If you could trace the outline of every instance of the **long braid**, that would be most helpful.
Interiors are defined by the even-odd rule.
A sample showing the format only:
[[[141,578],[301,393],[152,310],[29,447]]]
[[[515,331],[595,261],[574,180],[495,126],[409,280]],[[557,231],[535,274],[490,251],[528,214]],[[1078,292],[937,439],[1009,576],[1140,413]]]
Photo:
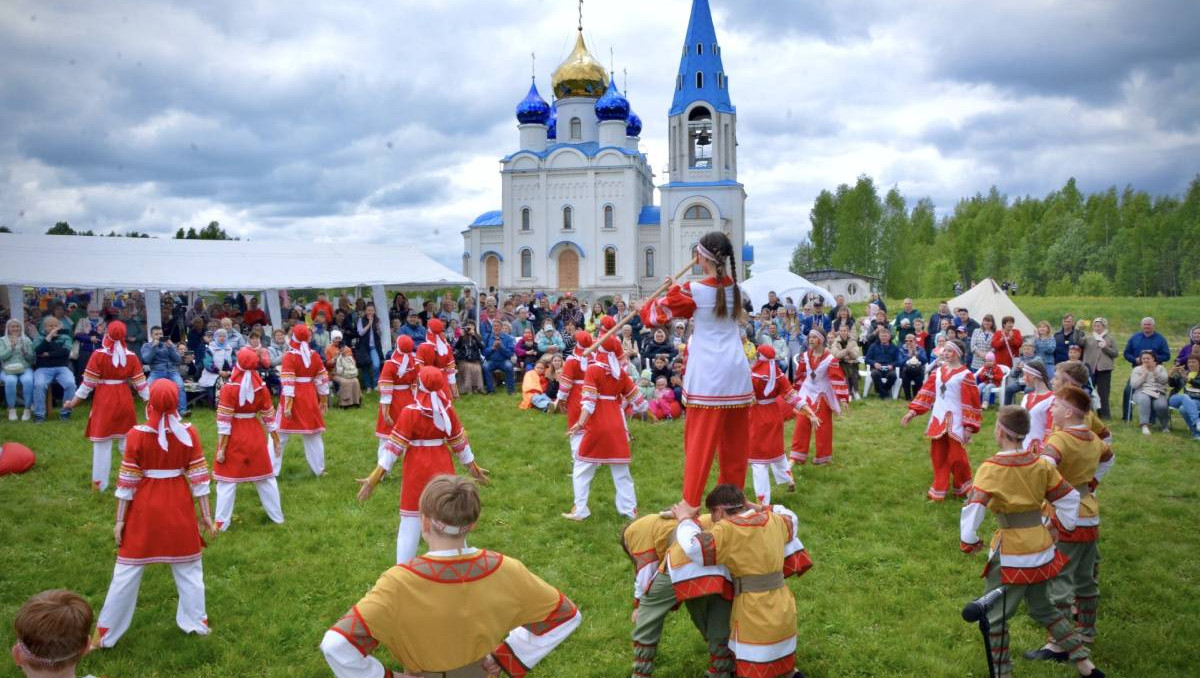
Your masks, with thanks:
[[[724,318],[728,317],[728,311],[726,297],[723,288],[718,287],[714,312],[717,318]],[[726,275],[724,270],[726,258],[722,253],[713,252],[718,258],[715,268],[718,281]]]
[[[732,280],[732,297],[734,310],[731,315],[733,319],[739,321],[742,319],[744,311],[741,291],[738,283],[737,268],[734,262],[732,254],[726,258],[729,263],[729,275]]]

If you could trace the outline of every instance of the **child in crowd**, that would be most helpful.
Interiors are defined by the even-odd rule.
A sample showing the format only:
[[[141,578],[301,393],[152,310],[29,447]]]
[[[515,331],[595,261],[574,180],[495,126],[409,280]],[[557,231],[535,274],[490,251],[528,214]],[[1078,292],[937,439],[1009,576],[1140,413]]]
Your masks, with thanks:
[[[27,678],[75,678],[75,667],[89,650],[89,635],[93,621],[93,612],[88,602],[81,596],[69,590],[58,589],[44,591],[33,596],[22,605],[14,621],[16,643],[12,650],[13,660]]]
[[[1005,375],[1000,365],[996,361],[996,354],[992,352],[987,352],[983,366],[975,372],[975,378],[980,390],[981,401],[984,408],[995,404],[997,392],[1002,389]]]
[[[649,411],[655,421],[676,419],[682,416],[683,411],[665,377],[660,376],[655,383],[649,402]]]
[[[1032,338],[1026,337],[1021,346],[1019,354],[1005,383],[1006,397],[1006,402],[1015,402],[1014,397],[1018,394],[1023,393],[1025,389],[1023,365],[1036,358],[1036,347]]]

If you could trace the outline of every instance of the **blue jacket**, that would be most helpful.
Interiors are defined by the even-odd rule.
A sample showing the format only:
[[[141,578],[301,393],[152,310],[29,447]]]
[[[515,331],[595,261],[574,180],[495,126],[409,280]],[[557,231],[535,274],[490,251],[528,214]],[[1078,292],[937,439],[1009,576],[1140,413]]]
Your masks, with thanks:
[[[1153,352],[1159,364],[1166,364],[1170,359],[1170,351],[1165,337],[1156,331],[1148,337],[1143,332],[1138,332],[1130,337],[1124,350],[1123,357],[1132,365],[1136,365],[1142,351],[1149,350]]]
[[[801,324],[801,329],[805,337],[808,335],[815,326],[828,335],[832,326],[832,321],[826,316],[822,314],[814,314],[805,318]]]
[[[399,336],[409,336],[413,340],[415,347],[421,344],[426,340],[427,331],[424,326],[419,324],[415,326],[409,324],[405,322],[398,331]]]
[[[143,364],[152,372],[166,372],[177,371],[181,360],[176,346],[168,346],[164,343],[154,342],[147,342],[141,347],[140,357]]]
[[[880,342],[873,343],[867,353],[865,360],[867,365],[872,368],[877,363],[884,367],[899,368],[903,362],[903,357],[899,347],[893,344],[884,344]]]
[[[510,359],[514,356],[515,350],[515,340],[510,334],[500,333],[494,335],[491,340],[485,343],[483,353],[488,362],[502,362]],[[496,348],[495,343],[498,338],[500,345]]]

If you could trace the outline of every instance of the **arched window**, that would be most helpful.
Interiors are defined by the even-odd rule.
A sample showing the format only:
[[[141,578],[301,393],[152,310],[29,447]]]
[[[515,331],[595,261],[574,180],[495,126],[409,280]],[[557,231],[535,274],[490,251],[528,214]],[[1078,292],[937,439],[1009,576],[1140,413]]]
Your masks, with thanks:
[[[696,52],[699,56],[703,54],[703,44],[701,43],[697,43],[696,46]]]
[[[531,231],[531,209],[527,207],[522,209],[521,216],[521,231]]]
[[[604,250],[604,276],[617,276],[617,253],[615,247],[611,246],[607,246]]]
[[[713,137],[712,114],[710,110],[703,106],[697,106],[688,114],[688,134],[689,168],[707,170],[712,168],[712,155]],[[701,78],[703,74],[697,73],[697,77]]]
[[[582,133],[582,124],[581,119],[576,117],[571,119],[570,124],[570,138],[573,140],[577,140],[581,139]]]
[[[696,204],[691,206],[684,212],[684,220],[712,220],[712,213],[706,206]]]
[[[607,229],[611,229],[615,227],[614,222],[614,209],[612,205],[607,205],[604,207],[603,218],[603,227]]]
[[[683,88],[683,77],[685,77],[681,74],[677,74],[677,90],[681,91]]]
[[[520,255],[520,274],[522,278],[532,278],[532,250],[527,248],[521,250]]]
[[[702,89],[704,85],[704,77],[703,72],[697,71],[695,75],[696,87],[698,89]]]
[[[568,231],[573,229],[573,209],[570,205],[563,208],[562,215],[562,229]]]
[[[654,270],[655,268],[655,252],[654,248],[646,248],[644,252],[644,277],[651,278],[655,276]]]

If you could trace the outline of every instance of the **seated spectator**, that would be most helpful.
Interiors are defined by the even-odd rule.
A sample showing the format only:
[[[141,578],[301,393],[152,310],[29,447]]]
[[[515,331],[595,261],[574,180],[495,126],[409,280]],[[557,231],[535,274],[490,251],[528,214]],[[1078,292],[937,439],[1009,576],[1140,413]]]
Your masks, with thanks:
[[[554,408],[558,393],[559,385],[559,378],[564,365],[564,357],[560,354],[550,355],[546,372],[547,384],[545,391],[545,395],[549,400],[549,407]],[[546,413],[550,413],[548,409]]]
[[[1174,367],[1169,377],[1169,381],[1172,391],[1169,401],[1169,406],[1179,410],[1185,421],[1194,440],[1200,440],[1200,350],[1190,354],[1187,359],[1186,366],[1178,366]]]
[[[232,317],[226,317],[220,320],[220,326],[226,333],[228,343],[233,347],[234,354],[243,347],[247,345],[245,337],[235,326]]]
[[[463,334],[454,342],[453,349],[458,372],[457,383],[460,394],[464,395],[470,393],[486,393],[483,371],[483,356],[484,346],[473,321],[467,321],[464,325]]]
[[[829,335],[832,325],[832,323],[828,317],[816,307],[810,304],[805,306],[806,317],[803,318],[800,329],[801,334],[807,337],[810,333],[812,329],[819,329],[823,335]],[[757,359],[757,353],[754,358]]]
[[[216,403],[215,394],[216,387],[228,379],[236,362],[236,351],[229,340],[228,331],[224,328],[220,328],[213,333],[213,340],[208,344],[203,362],[204,370],[199,381],[199,385],[207,390],[208,399],[210,403]]]
[[[648,411],[655,421],[670,420],[676,419],[682,416],[683,411],[666,377],[659,376],[654,385],[652,396],[648,401]]]
[[[359,379],[359,372],[353,350],[348,346],[341,346],[340,352],[336,355],[331,372],[333,381],[337,387],[338,406],[344,409],[351,407],[361,407],[362,394]]]
[[[1147,350],[1153,353],[1158,364],[1166,364],[1170,359],[1170,351],[1165,337],[1156,331],[1156,323],[1153,317],[1147,317],[1142,319],[1141,325],[1142,331],[1131,336],[1127,343],[1123,353],[1125,359],[1135,370],[1141,361],[1141,354]],[[1123,400],[1123,419],[1128,421],[1131,417],[1131,409],[1130,405],[1132,392],[1131,384],[1127,384],[1124,391]]]
[[[848,385],[852,399],[860,399],[859,380],[859,366],[858,361],[861,356],[861,352],[857,342],[851,335],[851,326],[842,323],[828,342],[828,349],[839,363]]]
[[[45,324],[47,332],[34,346],[33,419],[37,422],[44,421],[47,413],[47,391],[53,383],[58,383],[63,390],[64,398],[70,398],[76,388],[76,384],[73,372],[69,366],[72,340],[69,334],[64,331],[57,319],[52,317]],[[72,410],[62,409],[59,415],[61,419],[69,419]]]
[[[407,314],[405,324],[399,329],[399,335],[408,336],[413,339],[414,345],[418,346],[424,342],[427,333],[423,324],[417,311],[413,310]]]
[[[329,326],[324,311],[320,311],[315,315],[311,330],[312,340],[309,342],[319,355],[323,355],[331,340],[331,335]]]
[[[1176,365],[1182,367],[1186,366],[1187,360],[1191,355],[1200,355],[1200,324],[1192,326],[1189,330],[1189,342],[1180,349],[1175,361]]]
[[[268,321],[266,313],[259,307],[259,303],[257,297],[250,297],[247,310],[245,312],[242,319],[243,324],[251,326],[256,324],[267,325]]]
[[[941,342],[951,339],[950,333],[953,332],[956,334],[954,327],[951,320],[947,318],[940,318],[934,340],[935,347]]]
[[[998,363],[996,354],[989,352],[985,358],[984,364],[975,373],[975,377],[980,393],[981,402],[987,407],[996,403],[996,393],[1003,389],[1005,376],[1000,364]]]
[[[148,384],[164,378],[173,381],[177,387],[181,416],[188,416],[187,400],[184,388],[184,381],[179,369],[182,359],[178,346],[164,336],[162,329],[158,326],[153,326],[150,331],[150,341],[143,345],[140,352],[140,358],[144,367],[148,370]]]
[[[877,310],[870,322],[863,340],[864,350],[869,352],[871,347],[880,341],[880,335],[882,331],[886,329],[890,341],[891,334],[890,325],[888,321],[886,311],[882,310]]]
[[[10,318],[6,323],[6,330],[4,336],[0,338],[0,359],[9,421],[17,421],[17,386],[21,386],[21,395],[24,406],[21,421],[31,420],[33,399],[35,354],[33,341],[26,336],[21,321]]]
[[[844,303],[839,303],[835,308],[836,315],[832,318],[831,331],[836,332],[841,326],[848,326],[852,331],[854,327],[854,320],[851,314],[849,307],[844,305]]]
[[[770,346],[775,350],[777,363],[780,370],[786,373],[788,363],[791,357],[790,349],[787,341],[780,334],[779,327],[775,322],[770,322],[765,325],[765,332],[757,337],[756,340],[759,345],[765,344]]]
[[[516,342],[515,353],[517,360],[518,372],[522,374],[532,369],[534,365],[541,356],[533,330],[527,328],[522,333],[522,338]]]
[[[1150,435],[1151,412],[1153,411],[1156,419],[1161,423],[1163,432],[1169,431],[1169,415],[1168,398],[1169,376],[1158,360],[1154,351],[1147,349],[1141,353],[1139,364],[1131,371],[1130,384],[1132,391],[1132,401],[1139,409],[1139,421],[1143,435]]]
[[[642,366],[642,357],[640,351],[639,343],[634,336],[634,330],[630,325],[626,325],[621,328],[620,333],[621,346],[625,357],[629,364],[633,366],[635,370],[640,370]]]
[[[683,401],[682,395],[683,377],[685,357],[682,351],[670,364],[671,371],[670,386],[674,392],[676,401],[680,403],[682,408],[686,409],[686,405]],[[680,350],[686,351],[686,345]]]
[[[1037,356],[1033,337],[1025,337],[1025,341],[1021,345],[1021,352],[1008,375],[1008,379],[1004,383],[1004,396],[1007,402],[1015,403],[1017,395],[1025,392],[1025,363],[1035,360],[1041,360]],[[1047,366],[1047,370],[1051,369]]]
[[[501,321],[499,331],[494,331],[490,341],[484,344],[483,354],[485,360],[483,370],[484,383],[488,393],[494,393],[495,389],[493,372],[498,370],[505,374],[507,391],[510,396],[515,391],[514,376],[515,341],[511,333],[511,324],[506,321]]]
[[[77,674],[76,666],[89,651],[91,629],[94,617],[92,608],[82,596],[64,589],[43,591],[27,600],[18,611],[14,623],[16,642],[12,649],[12,658],[27,678],[73,677]]]
[[[670,341],[677,353],[686,341],[686,322],[682,321],[677,321],[671,325],[671,332]],[[672,355],[672,360],[675,358]]]
[[[187,349],[195,354],[203,355],[206,345],[204,338],[206,331],[206,321],[201,317],[196,317],[191,321],[186,339]]]
[[[899,368],[903,398],[907,401],[913,400],[923,384],[925,376],[925,366],[928,359],[924,349],[918,345],[915,333],[909,332],[905,337],[904,345],[901,349],[901,364]]]
[[[267,348],[270,360],[270,367],[277,368],[281,365],[283,357],[287,352],[289,348],[287,342],[286,333],[282,328],[278,328],[273,331],[271,343]]]
[[[877,331],[875,335],[877,339],[869,348],[866,357],[866,362],[871,368],[871,377],[878,396],[882,399],[889,399],[891,395],[891,390],[898,378],[898,374],[903,362],[900,348],[891,343],[891,331],[887,325],[883,324]]]
[[[562,353],[566,347],[562,337],[556,330],[552,321],[547,314],[547,319],[543,321],[541,332],[539,332],[536,338],[537,352],[542,355],[558,353]]]
[[[343,333],[339,330],[334,329],[328,333],[328,340],[325,346],[321,350],[323,354],[323,359],[327,370],[332,370],[337,357],[341,354],[342,348],[346,347]],[[313,334],[315,340],[315,328]]]
[[[743,353],[746,355],[748,363],[753,363],[757,358],[757,343],[755,342],[754,329],[750,324],[743,324],[742,331]]]
[[[530,409],[535,408],[545,410],[550,402],[544,392],[549,382],[546,373],[549,360],[536,360],[532,365],[532,369],[525,372],[522,385],[522,400],[519,405],[519,409]]]

